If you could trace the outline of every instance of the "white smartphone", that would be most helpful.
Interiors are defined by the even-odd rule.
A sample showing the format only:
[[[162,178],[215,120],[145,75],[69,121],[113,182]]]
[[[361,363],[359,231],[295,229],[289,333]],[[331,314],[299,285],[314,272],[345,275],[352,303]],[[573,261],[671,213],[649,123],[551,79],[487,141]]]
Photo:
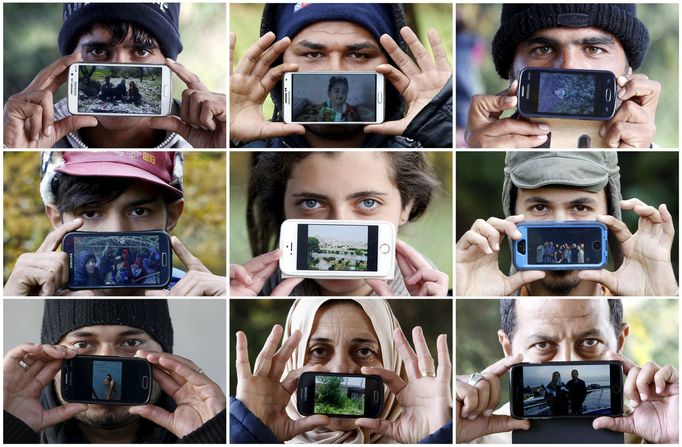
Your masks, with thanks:
[[[304,220],[292,219],[282,222],[279,242],[282,255],[279,261],[280,269],[283,277],[297,277],[335,279],[380,278],[389,279],[394,278],[396,230],[391,222],[381,221]]]
[[[384,122],[384,106],[385,98],[384,75],[373,72],[286,72],[283,78],[283,118],[286,123],[315,124],[375,124]]]
[[[71,114],[78,115],[146,116],[165,116],[170,113],[172,104],[171,71],[166,65],[134,64],[104,64],[78,63],[69,66],[68,97],[68,109]]]

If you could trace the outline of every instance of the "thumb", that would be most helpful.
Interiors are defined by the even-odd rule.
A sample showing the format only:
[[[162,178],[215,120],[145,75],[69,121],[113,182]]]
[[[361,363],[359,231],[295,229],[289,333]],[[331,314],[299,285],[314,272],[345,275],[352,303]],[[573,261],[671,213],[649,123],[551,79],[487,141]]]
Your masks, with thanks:
[[[474,97],[470,107],[468,119],[472,124],[471,128],[477,128],[487,123],[492,119],[497,119],[505,110],[514,108],[517,104],[517,100],[516,96],[479,95],[478,95]]]
[[[331,420],[328,416],[324,415],[312,415],[314,416],[305,417],[297,420],[293,422],[293,433],[291,433],[290,439],[301,434],[312,430],[318,427],[330,424]]]
[[[525,419],[516,419],[506,415],[491,415],[488,424],[488,434],[495,433],[500,433],[517,430],[528,430],[530,427],[530,421]]]
[[[394,292],[385,280],[375,279],[366,279],[367,284],[370,286],[377,296],[395,296]]]
[[[128,411],[131,414],[136,414],[172,432],[172,414],[169,412],[155,405],[147,404],[149,405],[131,406]]]
[[[94,127],[98,125],[98,121],[96,117],[92,116],[84,116],[72,115],[59,120],[54,123],[55,139],[57,141],[63,138],[66,134],[85,127]]]
[[[304,126],[300,124],[289,124],[277,122],[268,122],[262,127],[259,139],[265,139],[288,136],[288,135],[297,134],[304,135],[306,131]]]
[[[290,296],[294,288],[304,280],[304,278],[286,278],[281,281],[271,292],[271,296]]]
[[[594,420],[592,425],[595,430],[603,429],[607,429],[613,431],[625,433],[634,433],[634,426],[633,421],[631,416],[619,417],[616,418],[612,417],[603,416],[598,418]]]
[[[394,426],[394,422],[388,420],[365,418],[360,418],[355,421],[357,426],[367,428],[371,430],[372,432],[387,436],[391,438],[395,438],[393,431]]]
[[[77,414],[87,410],[89,406],[85,404],[67,403],[46,411],[44,412],[42,420],[43,426],[40,431],[45,428],[61,423],[72,418]]]
[[[611,291],[612,293],[617,294],[617,281],[615,273],[604,269],[600,270],[582,270],[578,272],[578,278],[582,280],[592,281],[601,284]]]
[[[544,271],[534,270],[527,270],[525,271],[520,271],[514,274],[510,277],[508,279],[509,290],[504,291],[508,295],[510,295],[520,288],[525,285],[544,278],[546,273]]]
[[[365,126],[363,130],[365,134],[366,133],[373,133],[383,135],[391,136],[402,135],[404,132],[407,126],[406,120],[404,118],[396,121],[388,121],[381,124],[374,124]]]
[[[183,122],[179,117],[175,116],[167,116],[165,117],[154,117],[150,119],[148,124],[150,128],[155,129],[164,130],[177,133],[185,139],[187,140],[192,129],[189,125]]]

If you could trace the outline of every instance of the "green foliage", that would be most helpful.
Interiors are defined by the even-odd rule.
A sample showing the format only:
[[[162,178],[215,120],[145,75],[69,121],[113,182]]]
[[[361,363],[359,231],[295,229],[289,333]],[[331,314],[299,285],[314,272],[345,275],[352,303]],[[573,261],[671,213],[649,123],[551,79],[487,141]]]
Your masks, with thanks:
[[[177,227],[173,232],[193,254],[199,258],[214,274],[226,275],[226,230],[225,205],[226,175],[225,171],[226,155],[214,152],[186,152],[184,169],[185,207]],[[3,235],[4,247],[3,261],[4,265],[4,281],[8,278],[18,257],[23,253],[36,251],[51,229],[39,192],[40,152],[4,152],[4,231]],[[173,264],[184,269],[178,258],[174,257]]]
[[[650,37],[650,46],[643,65],[635,72],[645,74],[650,78],[661,83],[661,94],[656,116],[656,125],[657,129],[655,141],[660,147],[678,148],[679,122],[679,88],[678,27],[679,5],[675,3],[660,4],[638,3],[637,8],[638,17],[647,27]],[[501,4],[459,4],[456,9],[457,21],[462,23],[467,30],[483,38],[487,53],[483,58],[480,69],[480,90],[473,93],[496,93],[508,88],[508,81],[501,79],[494,69],[491,53],[491,44],[500,22]]]
[[[4,70],[3,74],[4,86],[3,102],[7,101],[10,96],[23,90],[40,71],[60,57],[57,40],[62,21],[62,3],[9,3],[3,5],[4,27]],[[182,3],[180,15],[180,34],[184,49],[178,56],[177,60],[198,76],[211,91],[226,92],[226,80],[228,45],[226,25],[226,5],[219,3]],[[173,81],[173,96],[180,99],[187,86],[175,75]],[[63,85],[55,96],[55,101],[65,97],[66,89]]]

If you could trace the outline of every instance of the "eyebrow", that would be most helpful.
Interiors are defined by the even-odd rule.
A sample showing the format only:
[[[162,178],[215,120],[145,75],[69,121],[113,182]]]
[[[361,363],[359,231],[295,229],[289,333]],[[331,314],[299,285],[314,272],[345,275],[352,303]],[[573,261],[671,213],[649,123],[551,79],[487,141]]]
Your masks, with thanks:
[[[67,334],[66,338],[83,338],[92,337],[98,335],[93,332],[85,330],[78,330]],[[128,329],[121,332],[116,335],[118,337],[122,337],[136,335],[146,335],[147,333],[140,329]]]
[[[356,343],[371,343],[378,344],[378,340],[359,337],[351,338],[351,342]],[[311,342],[333,343],[333,340],[329,338],[323,337],[313,337],[308,340]]]
[[[359,43],[350,44],[345,47],[347,51],[357,51],[365,49],[369,49],[378,50],[378,46],[370,41],[357,42]],[[298,41],[297,45],[313,50],[323,50],[327,49],[327,46],[323,44],[309,41],[307,40],[303,40],[299,42]]]
[[[557,339],[549,335],[538,333],[536,333],[529,336],[527,340],[527,344],[533,344],[545,341],[553,342]],[[591,329],[578,334],[576,338],[579,339],[583,339],[593,337],[606,338],[602,332],[598,329]]]
[[[615,42],[613,38],[609,36],[593,36],[589,37],[586,37],[582,39],[571,41],[571,44],[578,46],[602,45],[607,46],[614,46]],[[562,46],[564,42],[552,38],[541,36],[531,36],[523,42],[526,45],[544,45],[556,47]]]
[[[110,48],[114,47],[111,40],[107,41],[97,40],[91,40],[83,43],[82,46],[92,48]],[[154,49],[159,48],[157,44],[153,43],[134,43],[122,46],[127,49]]]
[[[158,197],[146,197],[148,198],[143,198],[126,203],[126,207],[134,207],[151,203],[157,200]]]
[[[372,196],[385,196],[388,194],[383,192],[367,190],[369,191],[361,191],[350,194],[344,197],[347,199],[353,199],[361,197]],[[326,200],[330,198],[328,196],[316,193],[303,192],[290,195],[295,198],[306,198],[313,199]]]
[[[570,201],[569,203],[572,205],[590,205],[597,206],[597,201],[591,198],[587,197],[582,197]],[[529,204],[548,204],[552,203],[552,202],[540,196],[531,196],[524,200],[524,203]]]

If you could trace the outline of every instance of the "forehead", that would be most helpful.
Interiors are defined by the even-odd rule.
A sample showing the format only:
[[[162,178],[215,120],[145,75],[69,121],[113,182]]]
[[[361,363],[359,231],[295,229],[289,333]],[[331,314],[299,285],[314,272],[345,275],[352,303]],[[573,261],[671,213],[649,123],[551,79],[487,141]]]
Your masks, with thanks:
[[[317,192],[325,191],[338,194],[361,190],[383,190],[393,187],[389,162],[386,156],[380,152],[340,152],[331,156],[319,153],[314,153],[295,164],[287,182],[287,188],[294,192],[301,192],[292,190],[300,188],[312,188]]]
[[[518,189],[517,198],[517,202],[521,203],[525,200],[531,198],[541,198],[549,202],[553,202],[559,204],[574,201],[580,199],[588,198],[593,200],[600,204],[606,205],[606,194],[604,190],[596,192],[589,191],[572,188],[556,186],[557,187],[546,187],[534,189]]]
[[[376,335],[371,321],[360,305],[356,303],[336,303],[322,308],[317,312],[311,333],[311,337],[322,337],[333,338],[331,336],[347,338],[363,338],[376,339]],[[339,342],[344,341],[338,338],[333,340]]]
[[[535,32],[529,39],[539,37],[553,40],[563,45],[579,45],[584,41],[589,41],[594,39],[598,39],[605,42],[609,39],[616,48],[622,48],[622,45],[615,35],[602,29],[593,27],[581,27],[575,28],[561,27],[543,29]]]
[[[134,335],[139,336],[152,337],[145,331],[141,329],[124,325],[93,325],[79,328],[69,332],[62,337],[62,339],[77,338],[87,336],[102,339],[115,339],[122,336],[129,336]]]
[[[589,331],[600,330],[604,335],[613,333],[610,321],[610,312],[607,299],[542,299],[524,298],[515,300],[516,322],[515,336],[527,337],[536,334],[557,336],[562,338]]]
[[[327,45],[336,43],[345,45],[362,41],[369,41],[377,44],[377,41],[371,33],[363,27],[352,22],[338,21],[324,21],[309,25],[297,33],[292,40],[294,42],[305,41]]]

